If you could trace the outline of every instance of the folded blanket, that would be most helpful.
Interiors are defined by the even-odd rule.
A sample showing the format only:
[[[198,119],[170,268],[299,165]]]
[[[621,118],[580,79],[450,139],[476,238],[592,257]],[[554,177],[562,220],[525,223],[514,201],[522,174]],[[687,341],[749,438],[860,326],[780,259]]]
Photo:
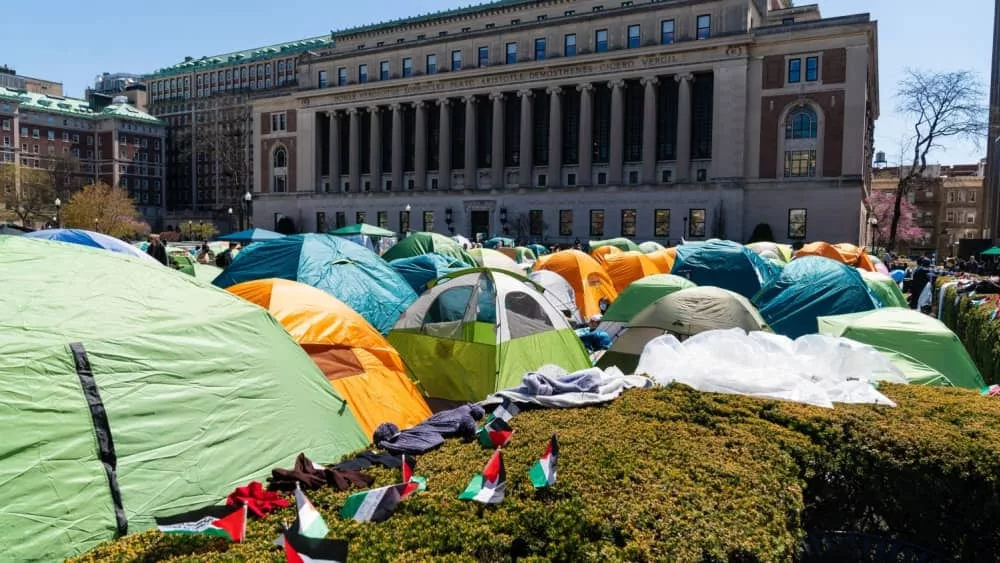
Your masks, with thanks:
[[[560,368],[551,366],[544,366],[536,372],[527,373],[523,378],[521,386],[495,393],[480,403],[484,408],[502,403],[505,399],[518,404],[528,404],[546,408],[571,408],[604,403],[615,399],[626,389],[652,387],[652,382],[643,376],[625,376],[616,368],[612,367],[605,371],[598,368],[591,368],[570,374]]]

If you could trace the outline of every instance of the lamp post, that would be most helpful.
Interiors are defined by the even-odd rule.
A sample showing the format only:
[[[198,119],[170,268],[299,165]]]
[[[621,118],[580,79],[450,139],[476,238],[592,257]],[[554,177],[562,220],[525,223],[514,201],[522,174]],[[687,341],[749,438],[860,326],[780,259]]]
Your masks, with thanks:
[[[252,220],[252,207],[253,197],[252,193],[248,190],[244,195],[243,199],[244,201],[245,209],[246,225],[245,229],[252,228],[253,221]]]
[[[408,204],[404,207],[406,223],[405,228],[404,237],[409,237],[411,230],[410,219],[411,221],[411,210],[412,208],[410,204]]]
[[[99,218],[95,217],[94,220],[94,232],[100,232],[99,227]]]
[[[57,228],[61,228],[61,207],[62,203],[60,199],[56,198],[54,202],[56,209],[56,217],[55,219]]]
[[[870,243],[871,250],[874,254],[875,250],[875,237],[877,229],[878,223],[878,219],[873,214],[868,221],[869,225]]]
[[[17,208],[18,215],[21,219],[21,223],[22,227],[26,227],[25,214],[26,213],[25,209],[23,205],[19,205]]]
[[[227,211],[228,213],[228,226],[231,233],[233,229],[233,208],[229,207]]]

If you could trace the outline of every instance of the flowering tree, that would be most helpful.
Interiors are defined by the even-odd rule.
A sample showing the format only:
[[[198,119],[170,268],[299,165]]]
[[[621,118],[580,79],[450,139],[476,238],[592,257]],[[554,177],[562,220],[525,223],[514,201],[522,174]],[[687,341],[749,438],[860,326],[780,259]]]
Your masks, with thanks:
[[[140,236],[149,232],[149,226],[142,222],[132,200],[125,191],[102,184],[88,185],[73,195],[62,211],[63,222],[66,227],[91,230],[124,239]]]
[[[874,226],[877,247],[880,242],[890,241],[890,231],[894,215],[894,207],[896,203],[896,192],[888,190],[874,190],[867,202],[868,206],[878,223]],[[900,203],[900,209],[896,234],[896,240],[908,243],[918,242],[926,237],[926,231],[918,225],[915,216],[917,212],[916,206],[904,198]]]

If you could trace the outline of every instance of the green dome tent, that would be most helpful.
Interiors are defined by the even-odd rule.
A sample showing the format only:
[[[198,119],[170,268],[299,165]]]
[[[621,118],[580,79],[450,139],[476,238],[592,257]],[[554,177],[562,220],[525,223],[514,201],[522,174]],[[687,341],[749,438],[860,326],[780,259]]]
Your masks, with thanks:
[[[267,476],[273,467],[290,467],[301,451],[318,460],[335,460],[369,442],[354,418],[312,360],[265,310],[158,264],[83,247],[15,237],[0,237],[0,350],[0,395],[0,424],[4,429],[0,450],[0,542],[5,560],[58,560],[90,550],[100,542],[154,527],[154,518],[221,503],[234,488]]]
[[[868,287],[872,292],[882,303],[886,307],[896,307],[909,308],[908,303],[898,284],[889,276],[879,272],[873,272],[859,268],[858,270]]]
[[[653,241],[647,241],[639,244],[639,250],[644,253],[650,253],[667,249],[663,245],[657,242]]]
[[[629,284],[609,307],[603,316],[600,330],[605,330],[613,340],[622,330],[631,319],[651,304],[661,298],[683,289],[696,287],[696,284],[685,278],[669,274],[657,274],[640,279]]]
[[[589,243],[589,247],[591,251],[604,246],[613,246],[623,251],[640,251],[640,246],[628,239],[619,237],[606,240],[591,240]]]
[[[820,317],[818,323],[820,334],[843,337],[870,345],[886,355],[891,362],[902,371],[911,384],[950,386],[978,389],[985,385],[981,375],[962,343],[954,333],[938,320],[908,308],[887,307],[877,310],[858,313]]]
[[[459,243],[448,237],[436,233],[418,232],[412,234],[398,242],[383,254],[384,261],[389,261],[432,253],[459,260],[471,267],[476,265],[475,261],[462,247]]]

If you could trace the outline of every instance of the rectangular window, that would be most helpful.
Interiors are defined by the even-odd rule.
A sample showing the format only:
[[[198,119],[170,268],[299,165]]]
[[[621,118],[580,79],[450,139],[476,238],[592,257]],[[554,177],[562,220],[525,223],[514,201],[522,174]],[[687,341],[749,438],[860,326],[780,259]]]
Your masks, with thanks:
[[[696,38],[699,40],[711,38],[711,15],[699,15],[696,20],[697,24]]]
[[[454,50],[451,54],[451,71],[460,71],[462,67],[462,50]]]
[[[363,84],[368,82],[368,64],[360,64],[358,67],[358,82]]]
[[[357,211],[356,214],[355,220],[355,224],[361,224],[365,223],[366,219],[366,212],[362,211]]]
[[[412,76],[413,70],[413,62],[411,57],[407,57],[402,59],[402,74],[403,78]]]
[[[600,29],[595,32],[595,52],[600,53],[608,51],[609,46],[608,37],[608,29]]]
[[[564,209],[559,211],[559,236],[572,236],[573,232],[573,210],[569,209]]]
[[[788,60],[788,68],[787,83],[797,83],[801,81],[801,58],[793,58]]]
[[[974,191],[969,191],[968,194],[966,201],[970,203],[975,203],[977,198],[977,193]]]
[[[705,237],[706,233],[706,225],[705,221],[706,215],[706,210],[702,208],[700,209],[689,209],[688,233],[688,237],[695,238]]]
[[[954,221],[954,211],[950,210],[949,210],[947,211],[946,212],[946,217],[945,222],[948,223],[953,223]]]
[[[544,219],[543,210],[534,209],[529,211],[528,224],[529,230],[529,236],[536,237],[542,237],[544,234]]]
[[[636,237],[636,225],[637,209],[623,209],[621,212],[621,236],[626,237]]]
[[[629,25],[627,29],[627,48],[632,49],[637,48],[641,46],[641,29],[640,25],[636,24],[634,25]]]
[[[974,211],[967,211],[966,214],[966,223],[969,224],[974,224],[976,215]]]
[[[327,71],[321,69],[318,73],[318,88],[324,88],[328,87]]]
[[[388,229],[389,226],[388,221],[388,211],[377,211],[377,221],[378,225],[377,226],[383,229]]]
[[[564,56],[568,57],[577,55],[577,38],[576,34],[566,34],[564,37]]]
[[[338,70],[337,86],[345,86],[347,83],[347,71],[346,67],[339,67]]]
[[[434,232],[434,211],[423,211],[423,232]]]
[[[272,124],[271,131],[274,132],[278,131],[279,132],[286,130],[286,113],[276,113],[271,115]]]
[[[390,63],[387,61],[380,61],[380,69],[379,80],[384,81],[389,80],[390,76]]]
[[[670,209],[654,209],[654,237],[661,238],[669,238],[670,234]]]
[[[326,212],[316,212],[316,233],[326,233],[328,229],[327,226]]]
[[[534,42],[534,57],[536,61],[540,61],[546,59],[547,42],[545,38],[537,38]]]
[[[47,133],[47,137],[48,141],[55,141],[55,132],[51,130],[50,129]]]
[[[400,228],[399,232],[404,235],[410,231],[410,211],[399,211],[399,224]]]
[[[590,212],[590,237],[600,237],[604,236],[604,210],[600,209],[592,209]]]
[[[813,82],[818,80],[819,69],[818,58],[817,56],[811,56],[806,58],[806,81]]]
[[[32,136],[34,139],[38,139],[40,136],[39,129],[35,128],[32,131]]]
[[[506,55],[506,64],[515,64],[517,61],[517,42],[506,43],[505,51]]]
[[[799,150],[795,151],[785,151],[785,177],[814,177],[816,172],[816,150]]]
[[[74,144],[78,144],[80,141],[79,135],[78,134],[74,134],[72,137],[72,141]]]
[[[8,119],[4,119],[2,122],[2,129],[5,131],[9,131],[11,128],[11,121]]]
[[[666,45],[674,43],[675,39],[675,20],[671,19],[661,21],[661,44]]]
[[[787,230],[789,239],[804,239],[807,235],[807,209],[803,208],[792,208],[788,210],[788,221]]]
[[[335,228],[338,229],[342,228],[346,226],[346,213],[342,211],[336,211],[335,214]]]
[[[436,54],[431,54],[426,56],[426,72],[429,76],[437,73],[437,61]]]
[[[478,67],[483,68],[489,66],[489,47],[478,47]]]

